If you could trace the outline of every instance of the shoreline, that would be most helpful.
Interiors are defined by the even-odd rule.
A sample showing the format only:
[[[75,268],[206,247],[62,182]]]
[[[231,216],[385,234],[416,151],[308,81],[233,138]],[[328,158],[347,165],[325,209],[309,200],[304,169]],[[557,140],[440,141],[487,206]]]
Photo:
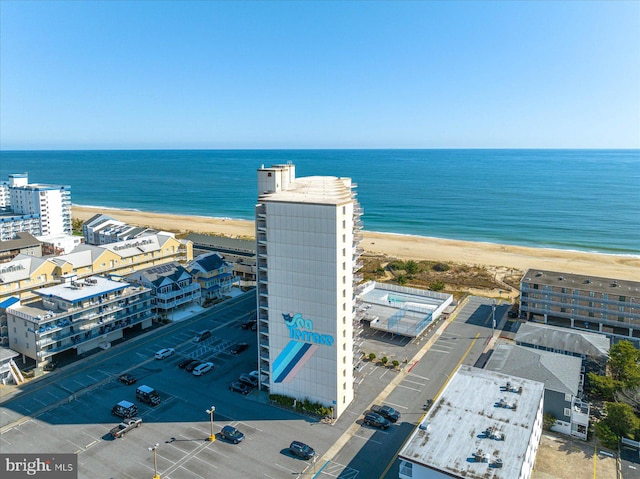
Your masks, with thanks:
[[[503,268],[519,270],[525,272],[528,268],[605,277],[615,279],[640,280],[640,256],[530,247],[429,237],[403,234],[363,231],[363,238],[361,245],[367,254],[376,255],[383,255],[403,260],[430,261],[439,261],[486,266],[490,268]],[[178,231],[246,238],[255,238],[254,221],[248,220],[144,212],[146,211],[76,205],[72,205],[72,218],[85,221],[97,214],[105,214],[126,223],[169,231]]]

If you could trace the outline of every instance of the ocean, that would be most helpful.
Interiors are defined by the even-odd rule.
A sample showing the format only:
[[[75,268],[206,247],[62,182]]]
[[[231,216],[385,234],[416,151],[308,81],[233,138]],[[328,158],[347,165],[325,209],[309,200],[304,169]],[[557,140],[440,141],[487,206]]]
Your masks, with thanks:
[[[6,181],[8,174],[28,172],[30,183],[70,185],[72,204],[154,212],[252,220],[257,196],[257,168],[290,162],[295,164],[297,177],[320,175],[351,177],[357,185],[358,197],[364,211],[364,230],[495,243],[617,254],[640,255],[640,150],[448,150],[212,150],[0,151],[0,181]]]

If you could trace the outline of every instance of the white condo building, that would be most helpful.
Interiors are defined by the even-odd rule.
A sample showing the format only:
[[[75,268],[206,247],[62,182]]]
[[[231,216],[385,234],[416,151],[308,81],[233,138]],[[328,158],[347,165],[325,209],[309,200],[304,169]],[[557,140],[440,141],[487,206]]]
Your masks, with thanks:
[[[0,205],[9,210],[0,215],[0,240],[11,240],[17,232],[25,231],[35,236],[53,236],[63,234],[72,235],[70,186],[37,184],[28,184],[28,174],[9,174],[9,181],[0,185]]]
[[[360,268],[361,210],[350,178],[326,177],[295,178],[295,165],[287,164],[258,169],[258,203],[256,207],[257,277],[257,302],[259,357],[262,389],[301,400],[307,399],[334,408],[335,417],[339,417],[353,399],[353,322],[355,315],[355,283],[361,279],[356,273]]]

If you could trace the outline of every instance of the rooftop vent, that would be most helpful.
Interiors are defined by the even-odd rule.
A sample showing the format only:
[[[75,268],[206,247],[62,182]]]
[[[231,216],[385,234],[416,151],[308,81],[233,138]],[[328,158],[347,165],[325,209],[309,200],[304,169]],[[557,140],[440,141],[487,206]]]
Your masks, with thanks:
[[[565,278],[562,276],[561,275],[558,279],[561,281],[563,281]]]
[[[613,287],[618,287],[618,285],[617,281],[614,280],[611,285]]]
[[[473,455],[475,463],[476,462],[483,462],[485,456],[482,450],[480,449],[478,449]]]
[[[493,467],[496,468],[502,468],[503,464],[503,462],[501,458],[496,457],[493,462]]]
[[[537,272],[535,276],[538,277],[540,277],[544,274],[541,272]]]
[[[583,282],[586,284],[590,284],[591,282],[590,278],[588,278]]]

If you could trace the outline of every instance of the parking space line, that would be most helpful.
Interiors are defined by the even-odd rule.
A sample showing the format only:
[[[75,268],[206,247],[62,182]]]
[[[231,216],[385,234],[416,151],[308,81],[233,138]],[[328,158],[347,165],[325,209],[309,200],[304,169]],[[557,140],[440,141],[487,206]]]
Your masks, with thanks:
[[[0,437],[0,441],[5,442],[9,445],[13,444],[1,436]]]
[[[92,380],[94,382],[98,382],[98,379],[97,379],[93,377],[88,374],[86,376]]]
[[[45,406],[49,403],[44,403],[46,402],[39,400],[41,399],[34,398],[34,402],[35,401],[43,405],[44,406]]]
[[[84,451],[84,449],[79,445],[75,443],[68,439],[65,440],[77,448],[79,448],[80,451]]]
[[[281,468],[286,470],[292,473],[293,474],[297,473],[299,471],[296,471],[278,463],[274,463],[275,466],[281,467]]]
[[[204,479],[204,477],[199,475],[194,472],[190,470],[185,468],[184,466],[180,466],[180,469],[182,469],[187,472],[193,475],[194,476],[198,477],[202,479]],[[210,463],[210,465],[216,468],[218,467]]]
[[[398,384],[397,388],[398,387],[400,387],[408,389],[413,391],[420,392],[422,391],[419,389],[409,387],[402,384]]]
[[[428,380],[426,381],[431,380],[427,377],[421,376],[414,373],[409,373],[408,376],[417,377],[421,379]]]
[[[430,350],[429,348],[429,352],[435,352],[447,354],[450,354],[451,351],[444,351],[431,348]]]
[[[390,405],[395,408],[409,409],[408,407],[401,405],[396,404],[386,401],[384,401],[384,404],[386,404]]]
[[[419,382],[415,381],[407,380],[409,379],[404,379],[403,382],[407,382],[413,384],[415,384],[421,386],[426,386],[426,383]]]
[[[359,435],[358,434],[354,434],[353,437],[356,437],[362,439],[366,441],[375,443],[380,445],[383,442],[377,441],[371,438],[367,438]]]

